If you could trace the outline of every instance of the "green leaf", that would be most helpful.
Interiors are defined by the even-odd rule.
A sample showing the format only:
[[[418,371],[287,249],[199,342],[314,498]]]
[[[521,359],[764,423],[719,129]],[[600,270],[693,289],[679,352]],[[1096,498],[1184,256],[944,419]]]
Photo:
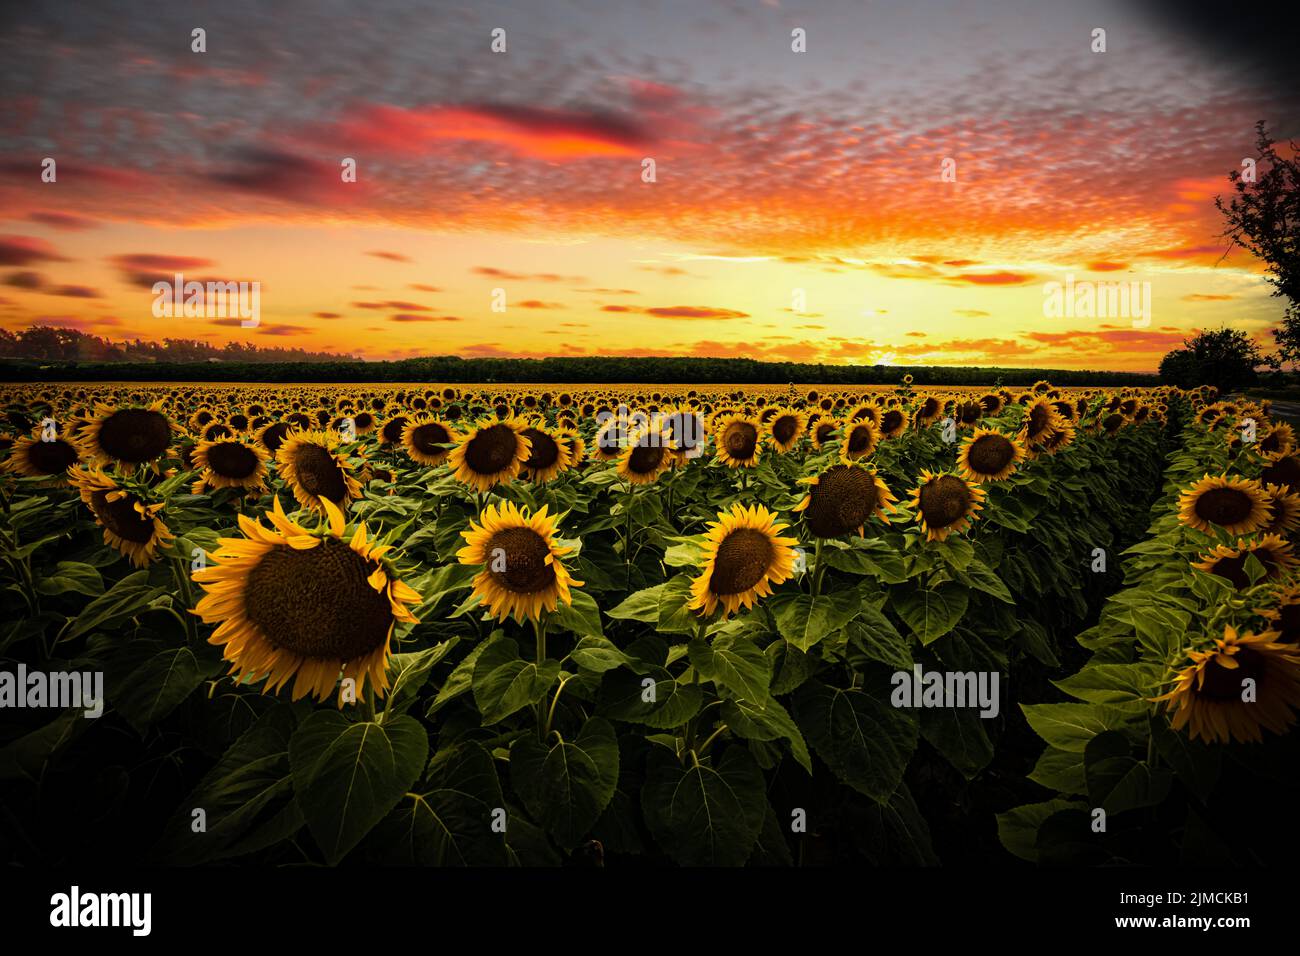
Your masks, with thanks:
[[[293,798],[293,783],[289,757],[289,742],[299,720],[295,707],[279,702],[254,723],[232,745],[176,809],[155,852],[159,862],[168,865],[193,865],[253,852],[288,838],[304,824],[303,814]],[[195,831],[194,810],[203,809],[205,829]]]
[[[720,715],[723,721],[736,735],[749,740],[767,741],[781,739],[789,741],[792,753],[796,760],[810,775],[813,771],[810,755],[802,733],[792,717],[775,698],[767,700],[765,707],[759,708],[754,702],[746,700],[725,700],[720,709]]]
[[[1223,753],[1222,748],[1191,740],[1186,734],[1173,730],[1164,717],[1153,715],[1148,722],[1157,752],[1166,761],[1183,784],[1203,801],[1208,799],[1219,777]]]
[[[981,561],[974,560],[963,570],[958,571],[956,576],[959,581],[975,589],[990,595],[1005,603],[1015,604],[1015,599],[1005,584],[994,571]]]
[[[587,720],[574,742],[559,740],[546,747],[531,733],[521,737],[511,746],[510,771],[512,784],[532,817],[544,826],[562,848],[570,850],[587,836],[612,798],[618,781],[619,763],[618,742],[612,726],[599,716]]]
[[[120,580],[109,590],[92,601],[84,607],[66,636],[69,640],[90,632],[113,621],[135,614],[148,607],[152,600],[164,593],[162,589],[149,585],[149,570],[141,570],[128,575]]]
[[[581,669],[599,674],[620,667],[634,668],[641,666],[604,636],[588,635],[581,638],[570,654],[571,658]]]
[[[671,567],[683,567],[696,568],[703,565],[703,547],[706,535],[701,534],[687,537],[671,537],[666,539],[675,543],[665,551],[664,563]]]
[[[746,865],[752,866],[791,867],[794,861],[786,836],[786,831],[769,802],[765,809],[763,822],[758,839]]]
[[[615,607],[605,612],[609,617],[620,620],[632,620],[644,623],[657,623],[659,618],[659,606],[666,584],[661,584],[654,587],[635,592]]]
[[[742,698],[761,708],[768,697],[771,674],[771,662],[762,649],[746,637],[723,634],[714,638],[711,643],[700,640],[691,641],[689,647],[690,662],[704,679],[713,681],[732,698]]]
[[[389,658],[390,686],[385,712],[389,714],[403,713],[414,703],[420,691],[426,684],[431,671],[461,639],[454,637],[419,652],[394,654]]]
[[[372,721],[353,723],[337,711],[317,711],[307,718],[292,735],[289,750],[295,793],[313,835],[330,865],[336,864],[390,811],[417,780],[428,756],[428,736],[422,724],[405,714],[381,724]]]
[[[46,765],[94,723],[93,719],[86,718],[84,708],[70,708],[63,711],[49,723],[23,736],[9,742],[0,751],[0,781],[18,780],[25,778],[34,782],[42,778]]]
[[[646,824],[658,843],[675,862],[683,866],[744,866],[758,840],[767,806],[764,777],[748,751],[743,746],[730,746],[716,764],[684,767],[670,749],[653,747],[647,761],[647,774],[640,798]]]
[[[42,594],[55,595],[71,592],[96,597],[104,592],[103,580],[98,570],[89,564],[70,561],[59,561],[52,575],[42,577],[36,581],[36,590]]]
[[[475,663],[473,678],[473,691],[476,704],[482,716],[484,726],[495,724],[521,709],[542,699],[558,678],[560,667],[558,660],[546,660],[541,665],[520,658],[517,642],[510,638],[498,636],[489,640]]]
[[[959,622],[966,611],[970,593],[962,586],[949,581],[934,588],[919,587],[914,591],[891,594],[891,603],[899,615],[923,644],[929,644],[951,631]]]
[[[1003,846],[1014,855],[1030,862],[1038,862],[1037,844],[1039,827],[1050,817],[1061,811],[1084,809],[1086,805],[1081,802],[1058,798],[1045,802],[1021,806],[997,816],[998,833]]]
[[[1110,814],[1119,813],[1126,810],[1155,805],[1163,801],[1169,792],[1173,777],[1168,771],[1155,769],[1145,762],[1132,757],[1132,743],[1122,734],[1112,730],[1097,735],[1088,743],[1084,751],[1085,777],[1090,801]]]
[[[985,721],[974,708],[923,707],[919,712],[920,734],[969,780],[973,778],[993,760],[994,748],[985,729]]]
[[[622,670],[609,671],[604,675],[598,696],[597,708],[600,713],[610,718],[643,724],[656,729],[676,728],[699,712],[703,699],[703,692],[699,685],[678,683],[666,668],[658,665],[645,665],[640,674]]]
[[[368,843],[378,847],[383,862],[431,866],[505,866],[509,859],[505,834],[492,832],[493,811],[506,807],[494,761],[489,752],[477,742],[460,740],[438,752],[428,767],[429,790],[410,795],[375,828]]]
[[[567,631],[578,635],[603,635],[603,629],[600,609],[593,597],[585,591],[571,590],[572,604],[568,606],[562,602],[557,603],[556,610],[548,617],[548,623],[563,631]]]
[[[147,639],[136,639],[123,645],[113,656],[106,677],[106,694],[116,710],[140,733],[169,714],[202,683],[206,673],[193,652],[188,646],[168,646],[159,641]]]
[[[860,852],[875,866],[936,866],[941,862],[933,849],[929,827],[905,784],[901,784],[886,803],[863,799],[854,794],[846,801],[843,809],[850,837]]]
[[[841,780],[863,794],[879,801],[887,801],[897,788],[917,743],[918,727],[915,718],[910,712],[888,705],[889,693],[881,689],[869,694],[861,690],[844,690],[813,680],[803,685],[794,695],[795,718],[814,750]]]
[[[488,639],[474,646],[462,661],[454,668],[427,711],[427,716],[432,717],[441,709],[449,703],[472,689],[474,672],[478,659],[488,642],[504,632],[494,631]]]
[[[1146,700],[1159,675],[1157,666],[1149,663],[1121,664],[1089,664],[1075,674],[1052,683],[1067,694],[1081,700],[1104,704],[1127,703]]]
[[[1020,705],[1032,729],[1050,745],[1065,751],[1082,753],[1091,739],[1104,731],[1120,729],[1131,723],[1133,716],[1125,712],[1105,705],[1082,703]]]
[[[913,660],[909,643],[882,612],[876,609],[864,606],[858,618],[851,622],[845,627],[851,655],[854,650],[866,660],[882,663],[894,670],[912,671]],[[850,663],[855,663],[854,658],[850,655]]]
[[[779,632],[793,647],[806,652],[829,634],[837,630],[858,615],[862,606],[861,594],[855,589],[816,596],[802,594],[778,595],[768,602]]]
[[[1060,750],[1048,746],[1027,778],[1045,787],[1067,794],[1085,794],[1087,789],[1084,768],[1084,761],[1082,753]]]

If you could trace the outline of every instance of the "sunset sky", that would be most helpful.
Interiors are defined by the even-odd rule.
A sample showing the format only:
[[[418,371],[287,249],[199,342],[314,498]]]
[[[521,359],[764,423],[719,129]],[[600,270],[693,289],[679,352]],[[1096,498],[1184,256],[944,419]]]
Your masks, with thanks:
[[[55,0],[0,12],[0,327],[60,324],[116,339],[168,337],[292,346],[365,356],[715,355],[832,363],[967,364],[1147,370],[1194,329],[1225,324],[1259,336],[1282,315],[1257,262],[1225,247],[1213,196],[1230,192],[1226,174],[1254,152],[1254,122],[1265,119],[1282,138],[1299,134],[1278,86],[1148,11],[1099,0],[850,2],[626,0],[430,3],[383,2],[62,3]],[[260,327],[214,318],[154,318],[150,285],[180,270],[187,278],[260,281]],[[1150,282],[1153,316],[1148,328],[1122,318],[1045,318],[1044,283],[1074,280]],[[340,181],[344,157],[357,160],[358,182]],[[57,182],[40,181],[44,157],[57,160]],[[792,52],[792,29],[806,30],[808,52]],[[191,52],[193,28],[206,30],[206,53]],[[1106,53],[1090,51],[1095,27],[1106,29]],[[490,50],[495,27],[506,30],[506,53]],[[940,181],[944,158],[956,161],[956,182]],[[654,159],[656,182],[642,182],[642,159]],[[493,289],[505,290],[506,312],[491,311]]]

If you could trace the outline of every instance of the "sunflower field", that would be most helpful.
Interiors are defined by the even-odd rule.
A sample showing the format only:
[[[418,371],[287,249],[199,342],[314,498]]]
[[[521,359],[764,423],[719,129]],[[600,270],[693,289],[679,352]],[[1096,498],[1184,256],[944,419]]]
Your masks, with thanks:
[[[161,864],[730,865],[1268,862],[1296,852],[1294,829],[1275,827],[1273,811],[1297,797],[1295,717],[1300,705],[1300,595],[1291,540],[1300,526],[1300,462],[1290,426],[1271,420],[1267,405],[1221,399],[1210,389],[914,388],[789,386],[31,385],[0,387],[0,546],[5,572],[0,640],[0,814],[8,864],[112,859]],[[79,675],[103,695],[70,703],[54,693],[59,675]]]

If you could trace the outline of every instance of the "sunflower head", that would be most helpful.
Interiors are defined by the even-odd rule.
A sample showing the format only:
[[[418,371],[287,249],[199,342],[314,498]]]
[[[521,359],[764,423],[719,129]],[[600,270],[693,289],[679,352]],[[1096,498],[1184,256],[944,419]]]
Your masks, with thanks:
[[[1214,476],[1206,475],[1182,493],[1179,500],[1179,519],[1182,524],[1210,535],[1216,526],[1231,534],[1249,534],[1266,526],[1270,520],[1270,499],[1257,481],[1226,475]]]
[[[755,467],[759,460],[762,448],[762,426],[759,421],[752,417],[741,413],[727,416],[721,419],[716,426],[716,452],[718,459],[731,468]]]
[[[161,503],[149,503],[141,493],[120,486],[116,480],[97,468],[72,470],[69,481],[78,489],[81,498],[103,530],[103,542],[126,556],[135,567],[143,568],[157,557],[159,548],[168,545],[174,537],[159,515],[165,506]]]
[[[539,619],[543,610],[554,612],[559,602],[572,604],[570,586],[581,586],[583,582],[574,580],[561,559],[572,549],[556,544],[557,518],[548,515],[546,506],[533,515],[508,500],[499,505],[489,505],[462,535],[467,544],[456,553],[461,564],[484,566],[474,579],[474,592],[491,616],[499,620],[511,617],[518,621]]]
[[[883,480],[871,469],[855,464],[837,464],[817,476],[801,480],[810,487],[808,492],[794,510],[802,513],[814,537],[833,538],[842,536],[854,531],[861,535],[867,519],[874,515],[889,524],[886,512],[896,500]]]
[[[523,433],[530,443],[529,454],[522,467],[522,473],[535,484],[544,484],[554,479],[573,466],[568,439],[573,430],[564,426],[549,427],[540,422],[527,425]]]
[[[1218,545],[1192,565],[1195,569],[1226,579],[1236,591],[1244,590],[1252,586],[1246,562],[1252,557],[1260,563],[1264,570],[1264,580],[1276,580],[1285,576],[1300,563],[1292,553],[1292,545],[1278,535],[1269,534],[1256,539],[1238,539],[1235,547],[1230,545]]]
[[[174,432],[178,430],[161,410],[162,406],[160,402],[148,407],[124,407],[116,408],[104,405],[97,406],[95,416],[79,436],[88,458],[100,465],[115,465],[127,473],[142,465],[155,461],[168,452]]]
[[[1153,700],[1165,702],[1168,711],[1172,712],[1171,726],[1176,730],[1186,729],[1190,737],[1210,744],[1235,742],[1261,742],[1263,728],[1277,734],[1285,733],[1295,721],[1295,710],[1300,707],[1300,654],[1295,645],[1280,643],[1277,631],[1269,630],[1257,634],[1226,626],[1223,635],[1203,650],[1189,650],[1186,661],[1174,677],[1173,688]]]
[[[806,428],[807,418],[803,412],[793,409],[774,408],[774,412],[768,419],[766,425],[768,437],[778,452],[787,453],[797,445]]]
[[[721,607],[724,618],[743,608],[749,608],[760,598],[770,594],[773,586],[790,578],[793,572],[795,539],[779,535],[787,526],[776,521],[776,516],[761,505],[746,507],[736,503],[727,511],[720,512],[706,533],[703,553],[705,560],[703,573],[692,583],[690,608],[709,616]]]
[[[193,612],[205,622],[220,624],[208,640],[223,647],[236,681],[265,679],[264,691],[276,692],[293,677],[292,697],[296,700],[310,693],[320,701],[329,698],[340,678],[355,680],[358,699],[363,699],[367,680],[379,698],[388,688],[387,663],[396,622],[416,622],[408,606],[419,603],[420,595],[399,580],[384,557],[390,546],[370,543],[364,524],[359,523],[351,537],[346,539],[344,513],[328,498],[320,498],[328,526],[318,532],[309,530],[286,517],[277,496],[267,528],[243,514],[238,517],[243,538],[222,538],[209,567],[192,575],[206,590]]]
[[[356,478],[347,458],[338,451],[338,437],[330,431],[291,431],[276,453],[279,473],[302,507],[321,512],[326,511],[323,502],[327,500],[343,510],[350,501],[360,498],[362,494],[361,484]]]
[[[843,438],[840,447],[840,456],[844,463],[868,458],[875,452],[880,440],[881,433],[868,417],[854,422],[850,422],[845,425]]]
[[[964,441],[958,455],[958,473],[971,482],[1001,481],[1011,476],[1025,456],[1025,448],[1017,441],[993,429],[977,428],[972,436]]]
[[[432,467],[442,464],[450,455],[451,449],[442,446],[453,444],[459,441],[459,437],[454,429],[446,422],[427,416],[423,416],[414,420],[400,419],[404,423],[401,427],[401,443],[406,453],[413,461],[426,466]],[[399,419],[394,419],[385,424],[386,429]]]
[[[62,482],[68,470],[80,462],[81,452],[77,444],[60,435],[56,435],[50,440],[46,440],[42,430],[38,429],[33,435],[20,437],[13,444],[0,470],[32,478],[50,478],[57,482]]]
[[[499,483],[508,483],[518,476],[524,464],[530,458],[531,444],[525,433],[527,425],[513,416],[503,419],[486,421],[472,427],[461,436],[461,441],[450,454],[449,465],[456,480],[479,492],[487,493]]]
[[[619,475],[632,484],[651,484],[673,464],[675,455],[671,437],[666,430],[647,428],[635,434],[619,460],[617,470]]]
[[[193,450],[191,460],[193,467],[201,472],[201,480],[205,485],[215,488],[233,488],[247,490],[259,490],[263,488],[267,473],[268,454],[260,446],[240,438],[228,438],[215,441],[200,442]]]
[[[944,472],[935,473],[923,469],[918,487],[911,491],[911,503],[928,541],[944,541],[951,533],[960,533],[970,526],[984,502],[986,495],[983,490],[958,475]]]

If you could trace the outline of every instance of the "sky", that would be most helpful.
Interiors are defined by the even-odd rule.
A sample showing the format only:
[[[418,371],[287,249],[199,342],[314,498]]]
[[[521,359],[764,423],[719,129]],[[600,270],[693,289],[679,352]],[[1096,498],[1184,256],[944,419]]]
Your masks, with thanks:
[[[419,356],[716,356],[843,364],[982,365],[1149,370],[1196,329],[1229,325],[1266,342],[1282,311],[1257,261],[1225,244],[1214,196],[1231,192],[1226,174],[1254,152],[1254,123],[1264,119],[1281,139],[1300,135],[1293,98],[1267,69],[1217,48],[1167,14],[1166,5],[1073,0],[910,0],[906,3],[773,0],[546,0],[470,2],[70,3],[51,0],[0,12],[0,328],[61,324],[116,340],[181,338],[334,351],[376,360]],[[258,326],[212,315],[155,317],[152,285],[180,273],[187,279],[260,282]],[[1051,311],[1053,282],[1077,289],[1120,281],[1150,295],[1150,312]],[[55,160],[55,182],[42,181],[43,160]],[[344,160],[355,160],[356,182],[344,182]],[[205,52],[193,50],[193,29],[204,30]]]

